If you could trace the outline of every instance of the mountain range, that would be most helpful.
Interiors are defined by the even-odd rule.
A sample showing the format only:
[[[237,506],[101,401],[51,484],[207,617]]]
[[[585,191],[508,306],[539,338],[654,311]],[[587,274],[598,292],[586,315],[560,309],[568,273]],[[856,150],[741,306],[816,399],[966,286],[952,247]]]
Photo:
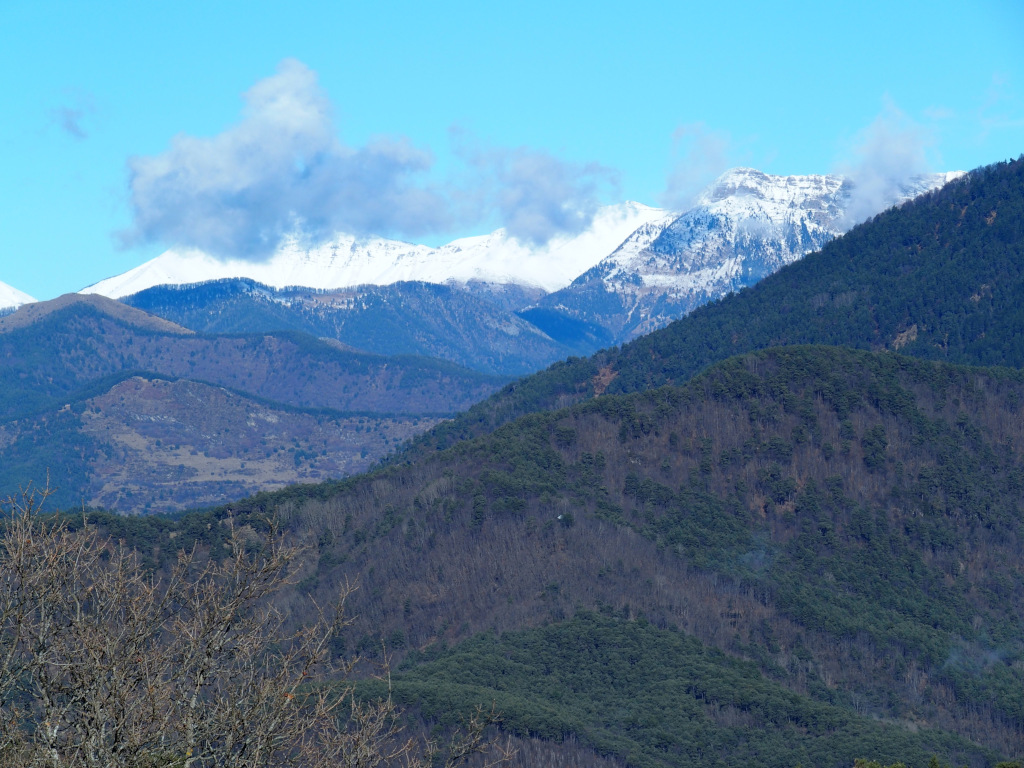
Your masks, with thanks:
[[[855,184],[840,176],[772,176],[741,167],[723,175],[682,215],[631,203],[603,208],[586,231],[536,247],[518,242],[501,230],[486,236],[462,239],[436,249],[384,239],[340,236],[325,244],[304,246],[298,239],[287,242],[268,262],[220,261],[200,252],[172,250],[131,271],[84,289],[122,300],[202,332],[242,332],[292,329],[329,337],[371,353],[437,356],[487,373],[518,376],[572,355],[587,354],[659,328],[703,303],[751,284],[824,244],[850,227],[850,210],[865,210]],[[960,175],[951,173],[916,177],[896,186],[873,207],[899,204]]]
[[[454,420],[439,424],[385,465],[352,479],[284,489],[173,519],[95,517],[160,569],[179,544],[222,558],[229,524],[259,526],[272,516],[311,553],[277,604],[299,623],[303,594],[324,605],[339,584],[357,582],[350,633],[333,649],[341,658],[391,659],[389,682],[368,680],[357,696],[393,695],[422,729],[436,734],[476,706],[495,707],[523,753],[517,765],[675,768],[692,765],[847,766],[857,757],[916,766],[988,766],[1024,755],[1024,574],[1019,567],[1024,531],[1023,419],[1024,158],[983,169],[874,218],[759,282],[701,307],[667,327],[592,357],[570,360],[512,383]]]
[[[662,216],[666,212],[637,203],[628,202],[600,209],[587,229],[574,235],[561,235],[538,247],[521,242],[500,229],[487,235],[459,239],[438,248],[375,237],[359,238],[343,234],[323,243],[305,243],[300,237],[287,240],[268,261],[261,263],[243,260],[219,260],[200,251],[172,249],[135,269],[92,285],[82,291],[119,299],[157,285],[182,285],[227,278],[247,278],[275,288],[302,287],[328,290],[366,285],[387,285],[404,281],[447,283],[517,284],[548,292],[564,286],[643,224]]]
[[[425,282],[400,282],[386,286],[369,286],[325,292],[306,289],[278,289],[246,279],[224,279],[191,286],[158,286],[121,299],[125,303],[204,333],[244,333],[289,330],[342,341],[347,346],[385,355],[416,355],[443,359],[487,373],[508,376],[528,374],[567,356],[587,353],[610,342],[610,336],[602,330],[558,313],[556,327],[509,307],[529,300],[530,290],[511,284],[499,286],[471,284],[463,287]]]
[[[619,343],[664,326],[704,303],[750,285],[822,246],[849,228],[851,204],[858,198],[855,184],[838,175],[776,177],[748,168],[738,168],[724,174],[698,196],[693,207],[680,215],[670,215],[640,227],[615,250],[564,288],[545,297],[541,304],[606,327]],[[889,196],[878,202],[883,208],[902,203],[961,176],[958,172],[914,177],[894,188]]]
[[[5,483],[52,472],[53,482],[81,502],[127,511],[165,511],[229,499],[294,482],[343,476],[364,469],[444,417],[463,410],[504,383],[502,377],[521,376],[568,357],[587,365],[581,357],[688,311],[703,301],[774,271],[837,234],[854,189],[840,177],[774,177],[740,168],[723,176],[682,217],[631,203],[603,209],[589,231],[532,250],[499,232],[433,249],[378,239],[337,238],[332,244],[302,252],[293,240],[267,264],[221,263],[200,254],[171,252],[128,274],[90,288],[114,294],[157,281],[170,281],[112,302],[93,292],[25,306],[0,320],[0,343],[7,349],[0,448]],[[398,282],[336,289],[285,286],[290,282],[372,280]],[[903,188],[903,198],[942,182],[946,176],[931,176]],[[248,268],[272,282],[263,284],[249,277],[205,278]],[[553,400],[562,404],[587,388],[579,383]],[[281,427],[256,439],[259,424],[279,423]],[[460,416],[439,434],[459,435]],[[441,358],[465,368],[449,368],[423,358]],[[571,274],[609,253],[572,282]],[[203,420],[223,424],[219,430],[202,429]],[[176,284],[186,274],[199,281]]]
[[[491,430],[526,413],[561,407],[597,394],[634,392],[685,381],[706,367],[731,356],[782,344],[826,344],[890,351],[963,364],[1024,366],[1024,308],[1024,262],[1021,225],[1024,213],[1018,190],[1024,186],[1024,163],[1017,161],[976,171],[944,187],[881,214],[750,287],[701,306],[681,320],[623,346],[561,363],[511,385],[428,436],[431,445],[442,445]]]
[[[366,474],[282,487],[177,516],[127,516],[77,509],[66,518],[72,526],[87,520],[134,547],[153,574],[169,573],[181,546],[215,562],[229,557],[228,532],[262,530],[274,519],[284,540],[306,548],[289,583],[271,604],[289,628],[313,620],[343,584],[359,584],[346,607],[352,622],[330,651],[343,665],[359,657],[356,700],[388,696],[402,705],[409,728],[445,741],[452,725],[481,707],[500,713],[500,727],[520,750],[513,766],[676,768],[694,765],[841,768],[860,758],[914,766],[1012,767],[1024,754],[1024,419],[1024,163],[1024,159],[982,168],[874,217],[750,285],[713,298],[665,327],[588,357],[575,357],[497,388],[503,380],[434,360],[372,356],[304,332],[205,333],[100,296],[80,296],[25,307],[0,320],[1,468],[20,480],[59,459],[73,490],[112,500],[118,489],[149,494],[149,510],[173,507],[161,494],[185,488],[204,501],[242,488],[213,485],[252,469],[270,478],[290,464],[313,482],[322,463],[344,459],[343,438],[372,427],[374,445],[393,443],[379,410],[392,402],[404,430],[422,435]],[[265,311],[294,304],[295,291],[231,279],[199,290],[266,297]],[[542,305],[543,296],[520,319],[569,337],[570,312]],[[408,304],[446,286],[402,281],[379,295],[382,303],[404,291]],[[485,287],[473,297],[501,310],[525,290]],[[711,244],[716,227],[696,222],[672,234]],[[782,247],[742,250],[737,264],[781,258]],[[106,487],[97,483],[94,456],[115,473]],[[211,323],[210,303],[198,302],[189,311]],[[653,254],[660,233],[632,252]],[[153,288],[150,298],[196,290]],[[375,664],[390,665],[386,680],[369,674]],[[816,233],[805,223],[797,244]],[[333,295],[305,289],[310,301]]]
[[[293,483],[335,478],[359,471],[421,431],[494,391],[503,381],[435,359],[372,356],[299,333],[201,334],[102,296],[72,294],[50,301],[26,305],[0,320],[0,484],[6,495],[28,481],[50,482],[60,506],[99,506],[124,512],[169,511],[212,504]]]

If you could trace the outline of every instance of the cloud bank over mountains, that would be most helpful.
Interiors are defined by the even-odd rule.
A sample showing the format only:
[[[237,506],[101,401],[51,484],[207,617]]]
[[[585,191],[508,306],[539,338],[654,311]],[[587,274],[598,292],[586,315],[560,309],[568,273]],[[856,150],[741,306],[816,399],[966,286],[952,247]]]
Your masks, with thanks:
[[[617,198],[619,173],[598,163],[569,162],[539,148],[484,147],[460,130],[452,129],[453,154],[461,167],[444,179],[436,178],[434,154],[403,137],[379,136],[356,148],[340,141],[330,101],[312,69],[296,59],[285,59],[274,74],[256,83],[243,96],[245,104],[240,120],[212,138],[177,134],[161,155],[131,157],[128,164],[132,226],[118,235],[125,246],[154,243],[197,249],[223,259],[267,260],[286,238],[300,236],[316,244],[342,231],[353,235],[421,238],[498,222],[512,238],[538,247],[561,235],[571,236],[588,229],[601,204]],[[851,179],[853,198],[847,211],[848,227],[872,214],[909,178],[929,171],[925,156],[928,136],[891,104],[862,134],[849,160],[835,169]],[[677,129],[673,162],[661,201],[667,209],[686,210],[697,193],[731,164],[736,148],[729,135],[694,122]]]
[[[460,132],[456,132],[456,153],[470,169],[465,184],[468,195],[478,201],[474,218],[482,220],[495,211],[508,234],[526,244],[540,246],[560,235],[576,235],[589,227],[604,198],[615,197],[618,191],[618,173],[597,163],[574,163],[563,160],[545,151],[524,147],[513,148],[482,148],[471,143]]]
[[[599,194],[614,181],[614,174],[598,165],[567,163],[545,152],[526,148],[461,150],[460,154],[469,171],[457,179],[438,182],[428,178],[435,161],[432,153],[401,137],[377,137],[361,147],[350,147],[338,140],[330,102],[312,70],[294,58],[281,62],[277,73],[258,82],[244,95],[245,107],[240,121],[214,137],[202,138],[178,134],[163,154],[129,159],[130,195],[134,226],[119,235],[126,246],[153,241],[196,248],[223,257],[268,258],[286,237],[299,233],[315,241],[339,231],[360,235],[381,234],[417,237],[472,225],[496,214],[510,235],[539,245],[558,235],[576,233],[588,227],[601,202]]]
[[[246,106],[240,122],[212,138],[177,135],[163,154],[129,159],[133,228],[122,235],[127,244],[155,241],[195,247],[220,256],[268,257],[285,236],[298,230],[314,237],[342,229],[357,232],[397,230],[414,236],[450,225],[449,207],[443,192],[417,181],[434,164],[432,155],[401,138],[377,138],[361,148],[346,147],[337,139],[331,106],[313,71],[297,60],[284,60],[276,74],[257,83],[244,96]]]

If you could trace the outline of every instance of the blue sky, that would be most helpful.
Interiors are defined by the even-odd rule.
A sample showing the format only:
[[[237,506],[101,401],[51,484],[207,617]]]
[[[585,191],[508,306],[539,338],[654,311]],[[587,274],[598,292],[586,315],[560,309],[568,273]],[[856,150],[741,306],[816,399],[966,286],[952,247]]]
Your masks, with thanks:
[[[749,165],[776,174],[820,173],[872,164],[907,169],[967,169],[1024,153],[1024,5],[1016,0],[826,3],[518,2],[514,3],[176,2],[125,3],[0,0],[0,280],[44,300],[132,268],[178,242],[260,259],[289,225],[317,233],[343,228],[435,243],[503,225],[534,241],[580,225],[596,204],[631,199],[654,205],[681,206],[693,191],[728,166]]]

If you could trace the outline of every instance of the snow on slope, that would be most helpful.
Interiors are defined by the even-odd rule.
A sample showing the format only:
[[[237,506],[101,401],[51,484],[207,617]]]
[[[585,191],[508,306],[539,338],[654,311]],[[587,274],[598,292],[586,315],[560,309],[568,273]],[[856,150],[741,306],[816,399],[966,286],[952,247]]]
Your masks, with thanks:
[[[27,294],[16,289],[6,283],[0,282],[0,312],[14,309],[24,304],[33,303],[37,300]]]
[[[378,238],[357,238],[343,234],[319,246],[307,247],[296,240],[287,241],[267,262],[252,262],[238,259],[223,261],[196,250],[170,250],[132,270],[85,288],[81,293],[97,293],[112,298],[124,297],[157,285],[197,283],[215,279],[245,277],[275,287],[299,286],[326,289],[351,287],[359,285],[387,285],[400,281],[420,281],[436,283],[479,281],[489,283],[515,283],[553,291],[568,285],[573,279],[605,257],[642,224],[664,216],[664,211],[632,202],[601,208],[588,229],[576,235],[557,237],[539,248],[519,242],[500,229],[488,235],[460,239],[438,248]]]
[[[856,189],[849,180],[839,175],[772,176],[750,168],[735,168],[722,175],[698,197],[694,207],[671,222],[644,248],[631,248],[629,240],[596,267],[604,280],[619,290],[629,290],[629,285],[684,292],[732,290],[752,283],[815,250],[848,229],[847,208]],[[907,201],[963,174],[956,172],[913,177],[888,198],[877,202],[878,210]]]
[[[693,207],[676,217],[665,216],[637,230],[621,246],[567,287],[544,298],[543,304],[607,326],[621,342],[662,326],[705,302],[751,284],[824,245],[856,223],[847,220],[852,201],[856,201],[860,210],[866,209],[852,182],[839,175],[772,176],[750,168],[736,168],[725,173],[699,195]],[[873,214],[886,207],[906,201],[962,175],[954,172],[915,177],[884,199],[875,200]]]
[[[740,168],[726,172],[697,198],[694,207],[669,223],[644,249],[619,248],[595,268],[605,282],[619,291],[636,292],[648,288],[688,292],[745,277],[752,282],[822,245],[839,233],[834,223],[844,214],[843,200],[849,192],[842,177],[833,175],[775,177],[752,169]]]

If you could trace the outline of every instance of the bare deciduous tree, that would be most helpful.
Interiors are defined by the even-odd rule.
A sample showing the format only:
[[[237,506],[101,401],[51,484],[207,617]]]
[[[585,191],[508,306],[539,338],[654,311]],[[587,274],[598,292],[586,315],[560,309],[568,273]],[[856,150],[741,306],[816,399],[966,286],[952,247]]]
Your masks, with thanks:
[[[0,541],[0,763],[19,766],[133,768],[204,768],[208,766],[344,766],[362,768],[391,765],[420,766],[437,760],[437,748],[403,738],[391,699],[360,703],[346,682],[351,666],[331,664],[330,641],[345,625],[344,604],[353,588],[345,584],[331,610],[316,609],[316,620],[290,633],[283,632],[284,620],[267,599],[288,579],[300,553],[274,532],[261,537],[232,527],[229,558],[205,562],[194,552],[180,552],[176,566],[163,579],[145,571],[132,549],[104,538],[90,525],[73,532],[62,519],[37,514],[45,493],[28,492],[9,500]],[[492,746],[483,733],[495,716],[478,713],[448,748],[445,763],[451,766]],[[505,763],[511,755],[506,751],[497,760]]]

